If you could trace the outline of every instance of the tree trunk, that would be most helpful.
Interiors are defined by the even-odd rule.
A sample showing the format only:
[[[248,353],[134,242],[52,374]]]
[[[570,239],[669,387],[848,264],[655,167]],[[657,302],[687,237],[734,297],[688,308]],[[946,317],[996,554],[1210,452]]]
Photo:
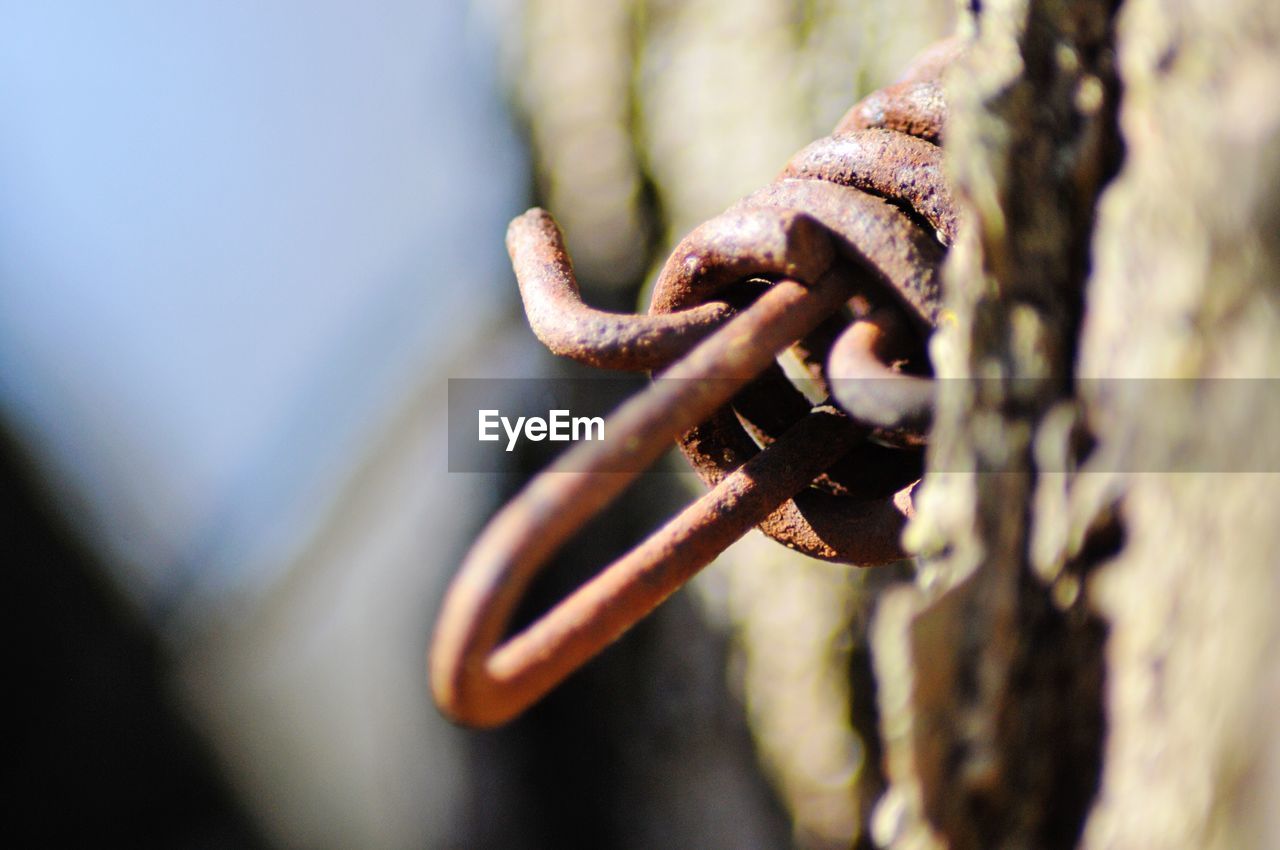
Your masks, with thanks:
[[[1219,2],[976,0],[967,22],[976,32],[973,53],[951,79],[947,153],[972,220],[948,262],[948,296],[955,320],[934,339],[935,363],[944,381],[927,485],[907,542],[924,557],[920,580],[883,598],[872,633],[890,786],[872,821],[877,843],[896,848],[1280,848],[1280,624],[1280,542],[1275,383],[1280,367],[1280,6],[1269,0]]]

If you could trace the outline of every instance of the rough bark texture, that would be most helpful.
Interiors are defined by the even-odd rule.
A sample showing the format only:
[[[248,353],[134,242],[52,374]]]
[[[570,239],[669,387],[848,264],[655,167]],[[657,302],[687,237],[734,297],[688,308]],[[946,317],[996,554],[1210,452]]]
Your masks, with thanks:
[[[1275,523],[1275,414],[1270,383],[1208,382],[1207,378],[1280,377],[1280,98],[1280,11],[1272,0],[1217,2],[1001,0],[972,5],[975,50],[952,80],[948,156],[972,220],[949,262],[949,300],[956,320],[934,341],[937,366],[945,382],[921,513],[908,538],[925,559],[918,585],[889,594],[880,605],[873,640],[890,781],[873,823],[877,843],[896,848],[1223,848],[1280,847],[1274,802],[1280,798],[1280,652],[1275,604],[1280,598],[1280,524]]]

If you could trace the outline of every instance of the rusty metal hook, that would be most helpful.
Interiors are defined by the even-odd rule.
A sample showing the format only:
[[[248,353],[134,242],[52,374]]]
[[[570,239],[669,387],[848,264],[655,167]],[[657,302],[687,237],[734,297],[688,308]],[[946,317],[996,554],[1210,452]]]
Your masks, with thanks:
[[[578,444],[537,477],[492,519],[468,554],[445,599],[430,655],[431,681],[438,705],[455,720],[477,726],[496,726],[521,712],[655,607],[734,540],[761,521],[838,458],[865,433],[835,410],[815,410],[767,450],[734,472],[626,556],[619,559],[521,633],[502,641],[512,615],[530,582],[558,547],[612,500],[676,438],[725,404],[733,394],[773,361],[777,353],[813,328],[851,296],[850,282],[835,269],[809,285],[783,279],[607,420],[605,442]],[[903,520],[902,514],[884,508],[867,512],[858,523],[866,534],[898,536]]]
[[[683,355],[726,320],[733,310],[724,302],[711,302],[676,314],[657,316],[611,313],[587,306],[581,299],[579,286],[560,230],[549,212],[535,207],[511,221],[506,240],[528,321],[537,338],[552,352],[595,367],[617,370],[648,371],[666,366]]]
[[[877,438],[899,446],[914,447],[923,445],[933,417],[935,390],[933,379],[900,372],[886,363],[893,356],[888,349],[895,336],[900,337],[904,329],[895,311],[879,308],[866,317],[852,323],[832,347],[827,363],[827,373],[833,399],[856,421],[875,428]]]

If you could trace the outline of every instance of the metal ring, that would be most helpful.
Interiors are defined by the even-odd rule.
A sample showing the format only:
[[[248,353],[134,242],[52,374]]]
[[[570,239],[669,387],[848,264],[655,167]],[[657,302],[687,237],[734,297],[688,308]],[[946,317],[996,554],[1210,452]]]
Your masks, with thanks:
[[[829,137],[815,141],[794,155],[782,172],[782,177],[827,181],[853,187],[887,198],[906,202],[936,230],[942,243],[947,246],[954,240],[957,226],[956,209],[943,172],[941,147],[922,139],[886,129],[867,129]]]
[[[819,222],[835,241],[845,267],[850,259],[875,280],[875,293],[902,293],[901,302],[922,326],[931,326],[937,312],[936,268],[942,257],[942,247],[895,205],[853,188],[812,180],[784,180],[752,195],[723,215],[699,227],[680,244],[663,269],[653,294],[651,313],[678,312],[723,295],[726,288],[751,268],[766,268],[778,261],[778,251],[761,249],[757,241],[735,237],[740,229],[787,214],[803,216],[796,221]],[[810,488],[785,503],[760,529],[779,542],[813,557],[862,566],[882,564],[905,556],[897,537],[868,539],[856,533],[857,523],[849,520],[870,505],[889,505],[902,516],[911,515],[910,485],[920,477],[921,457],[870,444],[860,450],[862,462],[875,469],[853,469],[845,481],[873,481],[893,488],[873,495]],[[728,473],[761,451],[758,439],[766,444],[777,436],[779,423],[749,418],[743,404],[720,409],[679,438],[681,449],[708,486],[716,486]],[[769,393],[775,415],[783,413],[788,387],[781,387]],[[732,274],[721,269],[721,254],[737,258]],[[746,243],[726,253],[709,250],[708,245]],[[748,397],[759,389],[753,386],[744,393]]]
[[[885,362],[893,357],[889,350],[894,336],[901,337],[904,329],[893,311],[882,308],[853,323],[833,346],[828,360],[827,371],[833,398],[855,421],[874,429],[878,439],[905,447],[922,447],[933,417],[935,391],[933,379],[900,372]]]

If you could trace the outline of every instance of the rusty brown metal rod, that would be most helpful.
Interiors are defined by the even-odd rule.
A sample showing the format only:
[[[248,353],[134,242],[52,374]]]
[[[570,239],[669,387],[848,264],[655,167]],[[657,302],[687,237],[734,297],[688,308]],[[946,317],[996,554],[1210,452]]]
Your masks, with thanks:
[[[704,304],[689,310],[662,316],[609,313],[584,304],[561,231],[550,214],[541,208],[533,208],[510,222],[506,241],[529,322],[537,338],[554,353],[600,368],[645,371],[663,367],[681,357],[725,321],[732,312],[729,305],[719,302]]]
[[[827,368],[832,397],[854,420],[868,427],[897,433],[898,439],[889,438],[893,442],[904,442],[908,445],[921,445],[932,421],[936,389],[932,379],[903,373],[886,364],[886,348],[893,336],[904,334],[903,324],[891,310],[880,308],[864,319],[854,322],[841,336],[830,351]]]
[[[828,181],[783,178],[744,197],[730,211],[755,215],[765,210],[800,212],[827,228],[839,255],[854,265],[870,272],[898,297],[923,328],[935,324],[941,305],[941,281],[938,273],[945,251],[935,237],[892,202],[855,188]],[[686,309],[696,306],[699,300],[660,298],[665,275],[660,275],[651,306],[652,312],[668,312],[657,308]]]
[[[956,210],[943,170],[942,149],[933,143],[895,131],[883,129],[867,129],[817,140],[794,155],[782,172],[782,177],[823,180],[857,188],[891,199],[905,201],[938,232],[941,242],[949,245],[954,240],[957,224]]]
[[[941,83],[936,80],[898,83],[876,91],[854,105],[835,127],[835,134],[841,134],[861,129],[882,128],[903,133],[933,142],[941,142],[947,115],[947,108]]]
[[[941,142],[947,115],[947,107],[941,82],[944,72],[962,57],[967,44],[961,37],[952,37],[935,43],[914,57],[903,74],[896,83],[872,93],[854,105],[839,122],[834,131],[836,135],[860,129],[881,128],[893,130],[934,142]]]
[[[502,643],[510,619],[527,586],[554,552],[666,450],[673,439],[708,417],[770,363],[778,352],[811,330],[850,296],[853,287],[844,275],[832,271],[809,286],[790,280],[781,281],[607,419],[605,441],[579,443],[531,482],[492,519],[467,555],[445,598],[430,654],[430,676],[437,703],[453,719],[474,726],[495,726],[517,715],[655,607],[718,553],[806,485],[862,436],[841,415],[817,412],[760,456],[725,478],[720,485],[519,634]]]
[[[806,211],[759,206],[752,208],[733,208],[695,228],[674,249],[661,270],[653,288],[650,315],[680,315],[721,297],[727,288],[752,278],[793,278],[807,281],[816,280],[827,271],[835,259],[832,230]]]

